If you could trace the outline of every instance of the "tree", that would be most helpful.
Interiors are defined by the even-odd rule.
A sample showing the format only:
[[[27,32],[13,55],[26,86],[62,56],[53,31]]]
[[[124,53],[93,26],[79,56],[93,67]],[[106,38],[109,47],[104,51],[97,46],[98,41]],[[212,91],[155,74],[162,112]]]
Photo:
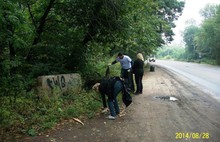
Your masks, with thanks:
[[[220,62],[220,58],[219,51],[220,51],[219,46],[220,30],[219,32],[220,24],[220,6],[214,5],[207,5],[202,11],[204,12],[202,13],[205,19],[201,25],[201,29],[200,30],[196,36],[195,40],[198,48],[198,50],[201,54],[204,57],[208,59],[215,59],[218,63]]]
[[[174,20],[177,20],[179,16],[181,16],[183,8],[185,3],[181,1],[180,2],[175,0],[159,0],[158,6],[158,10],[157,13],[161,21],[159,22],[160,32],[164,33],[166,41],[169,42],[171,42],[173,40],[172,36],[174,35],[173,31],[170,29],[175,27]]]
[[[96,53],[102,53],[103,56],[110,53],[112,55],[120,50],[134,55],[138,52],[142,52],[149,54],[155,51],[159,47],[167,42],[172,41],[172,28],[176,25],[172,22],[180,16],[183,9],[184,3],[176,0],[155,1],[147,0],[85,0],[78,1],[60,0],[47,0],[49,1],[39,0],[35,1],[31,0],[21,0],[17,1],[11,0],[6,1],[1,1],[1,29],[0,42],[1,46],[0,57],[2,70],[5,70],[3,74],[20,74],[25,78],[35,78],[40,75],[69,72],[83,72],[87,62],[89,62],[88,56],[92,58],[96,58]],[[5,71],[8,67],[10,71]]]
[[[193,25],[190,25],[192,26],[188,26],[184,31],[183,36],[184,41],[186,44],[186,54],[188,55],[188,59],[196,59],[198,55],[196,51],[196,48],[195,37],[199,29],[199,28]]]
[[[184,60],[185,59],[184,56],[184,52],[185,52],[184,48],[176,46],[163,46],[163,49],[162,47],[159,51],[158,49],[157,56],[157,58],[168,59],[180,60]]]
[[[97,80],[105,71],[105,67],[110,57],[119,51],[127,52],[131,57],[135,55],[139,52],[150,54],[163,44],[171,41],[173,36],[172,29],[175,26],[173,21],[181,15],[184,3],[177,0],[74,0],[1,0],[0,3],[0,95],[0,115],[5,117],[0,117],[0,124],[4,123],[5,127],[1,127],[1,130],[5,128],[9,131],[17,127],[24,132],[23,128],[24,120],[30,119],[32,112],[41,111],[42,106],[45,111],[45,104],[38,97],[32,89],[35,88],[37,77],[43,75],[78,72],[81,73],[86,82],[92,80]],[[57,112],[58,108],[64,105],[61,97],[57,100],[57,96],[54,100],[55,104],[48,105],[48,107]],[[25,108],[30,105],[33,109],[24,112],[21,108]],[[28,126],[28,128],[36,128],[33,126]],[[38,106],[40,101],[41,106]]]
[[[200,10],[200,15],[205,19],[214,18],[212,17],[216,16],[217,12],[217,5],[209,4],[207,4],[204,8]]]

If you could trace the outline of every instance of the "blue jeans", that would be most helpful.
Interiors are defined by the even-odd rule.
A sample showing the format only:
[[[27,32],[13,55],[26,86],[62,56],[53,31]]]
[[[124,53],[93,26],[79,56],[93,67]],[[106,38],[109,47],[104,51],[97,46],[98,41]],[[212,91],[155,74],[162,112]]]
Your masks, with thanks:
[[[123,87],[123,85],[121,81],[116,81],[114,85],[113,96],[113,98],[112,99],[108,98],[108,104],[110,111],[111,116],[115,116],[114,117],[121,112],[120,111],[118,104],[117,97],[118,93],[119,94]]]

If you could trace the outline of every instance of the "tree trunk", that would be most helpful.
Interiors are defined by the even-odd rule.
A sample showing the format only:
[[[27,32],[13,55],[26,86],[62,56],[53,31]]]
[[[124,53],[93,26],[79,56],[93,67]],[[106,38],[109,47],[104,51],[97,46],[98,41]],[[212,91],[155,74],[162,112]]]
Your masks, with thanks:
[[[36,30],[36,36],[33,41],[32,45],[35,45],[39,43],[42,32],[43,34],[43,29],[45,25],[46,21],[46,19],[55,1],[56,0],[50,0],[50,1],[42,17],[40,18],[39,25]],[[27,61],[31,61],[31,60],[33,56],[33,47],[31,47],[27,56],[27,60],[26,58]],[[31,14],[32,16],[32,13],[30,13]],[[28,11],[30,12],[30,10]]]
[[[102,1],[97,2],[94,8],[93,15],[93,17],[92,17],[90,22],[89,25],[88,31],[85,36],[83,41],[83,45],[85,45],[90,41],[93,39],[91,38],[97,34],[98,17],[97,15],[99,15],[99,13],[103,4],[105,3],[101,0]]]

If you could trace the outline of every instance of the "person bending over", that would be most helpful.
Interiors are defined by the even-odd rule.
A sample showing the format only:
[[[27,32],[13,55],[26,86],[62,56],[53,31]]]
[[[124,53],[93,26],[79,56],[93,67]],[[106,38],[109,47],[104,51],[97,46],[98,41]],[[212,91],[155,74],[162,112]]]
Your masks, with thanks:
[[[103,103],[103,107],[106,107],[106,95],[107,97],[107,101],[110,112],[110,114],[107,118],[111,120],[114,120],[116,117],[116,115],[119,115],[120,111],[117,99],[118,94],[122,91],[123,87],[123,83],[121,79],[118,77],[113,77],[107,80],[103,79],[100,83],[96,83],[93,87],[93,89],[100,93],[101,93],[101,95]]]

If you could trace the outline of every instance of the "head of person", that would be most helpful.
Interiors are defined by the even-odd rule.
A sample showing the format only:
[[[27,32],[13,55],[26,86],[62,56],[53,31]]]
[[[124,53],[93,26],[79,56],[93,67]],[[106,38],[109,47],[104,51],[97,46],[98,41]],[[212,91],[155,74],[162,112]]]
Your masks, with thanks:
[[[139,59],[143,61],[144,61],[143,55],[140,53],[137,54],[137,59]]]
[[[123,59],[124,55],[122,53],[118,53],[118,57],[121,59]]]

